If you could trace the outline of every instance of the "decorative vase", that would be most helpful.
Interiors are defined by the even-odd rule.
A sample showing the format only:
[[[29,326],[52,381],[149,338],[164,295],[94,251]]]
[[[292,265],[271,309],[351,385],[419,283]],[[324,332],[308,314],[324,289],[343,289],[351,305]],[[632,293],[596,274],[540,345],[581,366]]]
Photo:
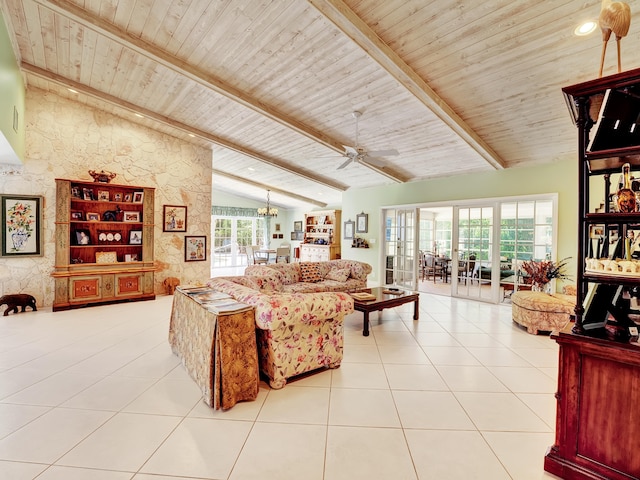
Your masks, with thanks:
[[[531,289],[531,291],[539,292],[550,293],[550,284],[548,283],[541,284],[537,283],[533,283]]]
[[[11,237],[14,248],[14,250],[18,251],[22,250],[25,246],[30,234],[25,231],[21,230],[11,233]]]
[[[619,213],[632,213],[638,211],[637,203],[635,194],[631,188],[630,165],[629,163],[625,163],[622,168],[623,181],[623,185],[621,189],[619,189],[616,195],[616,208]]]

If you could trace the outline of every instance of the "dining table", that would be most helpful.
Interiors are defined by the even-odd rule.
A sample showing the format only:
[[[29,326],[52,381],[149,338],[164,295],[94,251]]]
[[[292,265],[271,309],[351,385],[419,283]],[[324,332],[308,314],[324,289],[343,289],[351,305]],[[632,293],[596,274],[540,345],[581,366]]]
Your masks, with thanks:
[[[276,261],[276,250],[274,249],[266,249],[262,248],[264,249],[259,249],[254,251],[254,255],[255,255],[263,259],[266,259],[267,263],[272,263]]]

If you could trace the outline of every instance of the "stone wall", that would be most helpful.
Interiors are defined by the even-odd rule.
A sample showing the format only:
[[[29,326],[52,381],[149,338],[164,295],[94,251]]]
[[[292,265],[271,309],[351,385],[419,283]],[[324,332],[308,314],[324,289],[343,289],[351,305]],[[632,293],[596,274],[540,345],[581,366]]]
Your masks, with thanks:
[[[205,235],[210,246],[212,164],[211,151],[94,108],[39,89],[29,88],[26,99],[26,158],[22,169],[0,174],[0,192],[7,194],[40,195],[44,197],[43,242],[43,257],[0,257],[0,293],[29,293],[35,296],[40,307],[52,305],[54,282],[50,275],[54,265],[55,178],[92,180],[87,170],[102,170],[118,173],[112,183],[156,187],[155,204],[155,258],[158,268],[155,279],[155,294],[165,293],[161,282],[168,276],[177,276],[183,283],[204,282],[210,277],[209,254],[206,262],[184,262],[184,235]],[[188,206],[187,233],[162,233],[162,208],[164,204]]]

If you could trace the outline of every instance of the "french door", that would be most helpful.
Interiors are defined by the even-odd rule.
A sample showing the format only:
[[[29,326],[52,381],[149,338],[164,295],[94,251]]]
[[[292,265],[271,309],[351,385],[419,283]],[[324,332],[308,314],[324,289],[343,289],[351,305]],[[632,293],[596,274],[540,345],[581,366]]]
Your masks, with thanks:
[[[493,205],[477,205],[470,207],[454,207],[453,216],[453,230],[452,234],[454,247],[452,258],[452,292],[454,296],[474,299],[497,303],[499,299],[500,283],[500,239],[499,222],[497,218],[498,209]]]
[[[417,255],[417,229],[419,212],[417,208],[411,209],[387,209],[383,211],[384,237],[384,257],[383,261],[384,271],[384,276],[382,283],[386,285],[395,285],[413,290],[417,289],[417,265],[416,261]]]

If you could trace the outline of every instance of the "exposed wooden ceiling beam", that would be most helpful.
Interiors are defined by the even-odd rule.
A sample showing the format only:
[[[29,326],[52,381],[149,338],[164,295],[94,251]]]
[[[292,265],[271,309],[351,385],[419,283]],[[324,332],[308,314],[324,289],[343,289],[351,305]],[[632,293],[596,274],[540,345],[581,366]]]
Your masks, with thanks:
[[[312,199],[273,187],[232,174],[215,169],[213,169],[213,174],[256,187],[283,195],[300,201],[318,206],[322,208],[328,207],[326,203],[313,199]]]
[[[170,55],[165,51],[94,15],[72,3],[64,0],[34,0],[38,3],[74,21],[87,26],[101,34],[146,57],[155,61],[228,98],[249,108],[294,131],[339,153],[344,153],[344,148],[342,143],[282,113],[229,84],[222,81],[184,61]]]
[[[300,169],[295,168],[276,159],[267,157],[247,148],[211,134],[197,129],[157,113],[140,107],[118,98],[61,76],[22,61],[21,66],[23,71],[40,77],[66,87],[71,88],[81,93],[111,104],[134,113],[138,113],[148,118],[189,134],[197,136],[205,140],[259,161],[310,181],[340,191],[345,191],[348,187],[328,179],[316,176]]]
[[[451,129],[495,169],[505,169],[505,161],[447,105],[444,100],[438,96],[420,76],[413,70],[363,21],[341,0],[306,0],[311,4],[358,45],[402,85],[422,102]]]

